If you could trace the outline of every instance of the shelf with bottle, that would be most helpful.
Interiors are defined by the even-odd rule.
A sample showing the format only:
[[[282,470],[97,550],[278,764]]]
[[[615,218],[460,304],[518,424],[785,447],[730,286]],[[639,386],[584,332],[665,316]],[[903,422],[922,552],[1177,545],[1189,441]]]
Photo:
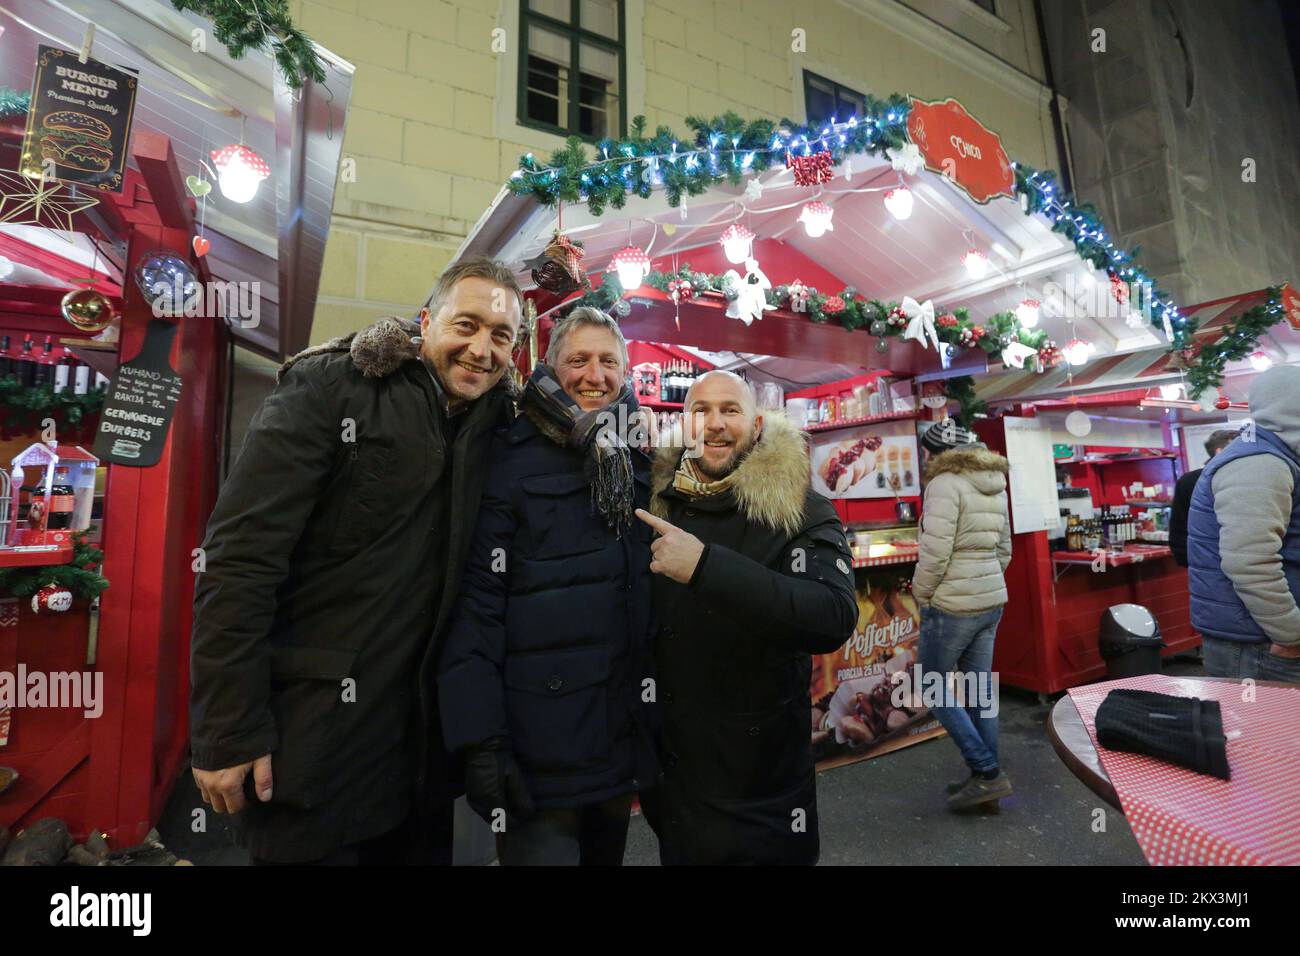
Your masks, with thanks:
[[[643,362],[632,367],[631,376],[633,390],[640,404],[647,407],[680,409],[690,387],[707,370],[698,364],[682,359],[669,359],[664,362]]]
[[[804,426],[803,430],[810,432],[819,432],[852,427],[880,422],[919,418],[919,413],[913,410],[905,411],[827,422]]]
[[[47,386],[56,394],[67,391],[75,395],[85,395],[93,389],[106,390],[110,381],[107,377],[76,357],[68,345],[55,343],[53,335],[45,335],[39,347],[30,331],[25,334],[21,343],[17,342],[14,334],[0,332],[0,380],[12,375],[18,388],[41,388]]]

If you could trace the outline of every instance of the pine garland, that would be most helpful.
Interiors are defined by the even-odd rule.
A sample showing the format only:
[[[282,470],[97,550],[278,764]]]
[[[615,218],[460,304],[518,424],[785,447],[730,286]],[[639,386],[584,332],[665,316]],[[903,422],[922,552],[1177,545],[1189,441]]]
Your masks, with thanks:
[[[959,376],[944,380],[945,395],[951,401],[956,401],[960,407],[955,417],[960,426],[967,429],[971,428],[977,416],[987,414],[987,404],[976,397],[975,379],[971,376]]]
[[[764,292],[768,304],[805,316],[812,322],[820,324],[833,320],[850,331],[864,329],[881,341],[902,338],[906,330],[906,324],[890,324],[890,315],[900,308],[898,303],[863,299],[851,285],[834,294],[823,294],[814,287],[805,286],[806,296],[803,310],[793,309],[792,284],[782,284]],[[1037,351],[1051,345],[1045,330],[1025,328],[1012,311],[994,314],[983,326],[970,320],[968,309],[959,307],[936,317],[936,331],[940,342],[962,349],[979,348],[989,355],[998,357],[1010,342],[1019,342]],[[709,292],[726,294],[728,284],[724,275],[693,271],[687,262],[675,272],[651,271],[643,283],[667,294],[673,281],[690,281],[694,294]],[[600,287],[588,287],[584,294],[570,301],[566,306],[591,306],[619,317],[625,316],[631,307],[623,301],[625,292],[615,271],[604,272]],[[827,311],[827,304],[833,295],[844,304],[838,312]],[[1044,356],[1035,360],[1043,370]]]
[[[16,568],[0,568],[0,592],[19,597],[29,597],[48,585],[53,584],[67,588],[77,598],[92,599],[100,595],[109,585],[109,581],[97,572],[103,560],[103,552],[86,541],[87,534],[83,531],[72,534],[73,552],[72,560],[67,564]]]
[[[249,3],[238,0],[171,0],[172,6],[180,12],[192,11],[212,21],[215,35],[233,59],[241,59],[249,49],[269,52],[289,86],[295,90],[300,89],[308,78],[321,84],[326,80],[325,71],[309,37],[296,28],[289,15],[287,0],[253,0]]]
[[[591,215],[600,216],[607,207],[621,209],[630,193],[646,199],[660,185],[670,206],[724,181],[738,186],[748,174],[762,172],[791,155],[828,151],[833,166],[855,154],[888,155],[909,142],[906,126],[910,105],[908,98],[894,94],[883,101],[868,95],[862,117],[820,128],[762,119],[747,121],[731,111],[707,122],[695,116],[687,119],[694,136],[678,139],[668,127],[659,126],[653,136],[645,136],[645,117],[634,118],[631,137],[596,142],[597,157],[591,159],[581,138],[573,137],[543,165],[526,153],[506,186],[517,195],[529,195],[548,208],[559,202],[585,202]],[[1170,297],[1135,260],[1141,248],[1124,251],[1108,236],[1094,207],[1059,191],[1056,174],[1013,161],[1015,193],[1025,214],[1043,214],[1053,221],[1051,228],[1071,241],[1080,257],[1133,289],[1133,307],[1148,313],[1153,328],[1163,336],[1168,319],[1170,357],[1186,372],[1191,396],[1222,383],[1224,362],[1253,352],[1260,334],[1283,318],[1280,297],[1270,293],[1269,303],[1240,317],[1221,342],[1203,348],[1196,345],[1197,319],[1183,316]],[[878,315],[844,296],[847,308],[837,319],[851,328],[877,320]],[[823,298],[809,297],[811,321],[826,321]],[[992,354],[997,339],[981,345]],[[990,325],[1006,325],[994,316]]]
[[[102,409],[106,398],[106,392],[96,389],[78,396],[69,389],[56,393],[51,385],[23,386],[15,375],[10,374],[0,377],[0,434],[21,434],[38,431],[44,418],[53,418],[57,425],[64,424],[78,428],[91,425]]]

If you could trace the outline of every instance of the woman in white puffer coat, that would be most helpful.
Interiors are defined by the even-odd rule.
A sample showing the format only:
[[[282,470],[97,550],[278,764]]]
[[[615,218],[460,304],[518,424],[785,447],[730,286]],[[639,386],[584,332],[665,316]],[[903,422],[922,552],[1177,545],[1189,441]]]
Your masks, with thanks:
[[[913,580],[913,593],[921,610],[920,663],[924,682],[939,680],[948,673],[957,672],[966,697],[963,704],[947,697],[932,710],[958,747],[970,771],[970,780],[949,786],[949,806],[956,811],[983,805],[996,809],[997,801],[1012,794],[1011,784],[998,762],[997,687],[992,675],[994,640],[1008,596],[1004,576],[1011,554],[1006,458],[990,451],[950,418],[932,425],[922,436],[922,446],[932,455],[926,467],[919,554]]]

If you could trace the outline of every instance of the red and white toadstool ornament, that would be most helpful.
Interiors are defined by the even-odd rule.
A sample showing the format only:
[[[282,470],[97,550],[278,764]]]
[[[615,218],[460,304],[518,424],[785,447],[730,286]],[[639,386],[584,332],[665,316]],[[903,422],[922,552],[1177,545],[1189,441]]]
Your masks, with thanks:
[[[729,262],[736,264],[744,263],[750,256],[750,251],[755,234],[746,227],[738,223],[733,223],[724,230],[719,240],[724,250],[724,254]]]
[[[651,267],[651,261],[645,251],[636,246],[626,246],[614,254],[609,263],[609,267],[616,270],[620,283],[625,291],[630,291],[639,287],[643,282]]]
[[[821,201],[812,201],[803,206],[799,220],[804,226],[808,236],[814,238],[819,237],[828,231],[833,231],[832,217],[833,209]]]
[[[260,182],[270,176],[270,168],[258,154],[243,144],[232,144],[210,152],[210,156],[217,170],[219,186],[224,197],[238,203],[246,203],[252,200],[256,193]]]
[[[1095,350],[1095,346],[1091,343],[1074,337],[1063,347],[1062,352],[1067,363],[1072,366],[1080,366],[1086,363]]]

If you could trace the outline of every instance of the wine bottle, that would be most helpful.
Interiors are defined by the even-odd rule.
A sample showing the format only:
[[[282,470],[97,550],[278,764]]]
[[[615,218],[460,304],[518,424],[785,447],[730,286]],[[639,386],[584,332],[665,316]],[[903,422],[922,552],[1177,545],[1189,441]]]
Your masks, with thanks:
[[[32,337],[29,332],[25,337],[18,365],[18,374],[20,382],[23,386],[29,387],[33,385],[36,369],[36,357],[33,352],[33,344]]]
[[[54,371],[54,359],[52,351],[53,346],[51,337],[46,335],[33,377],[33,385],[42,386],[52,384]]]

